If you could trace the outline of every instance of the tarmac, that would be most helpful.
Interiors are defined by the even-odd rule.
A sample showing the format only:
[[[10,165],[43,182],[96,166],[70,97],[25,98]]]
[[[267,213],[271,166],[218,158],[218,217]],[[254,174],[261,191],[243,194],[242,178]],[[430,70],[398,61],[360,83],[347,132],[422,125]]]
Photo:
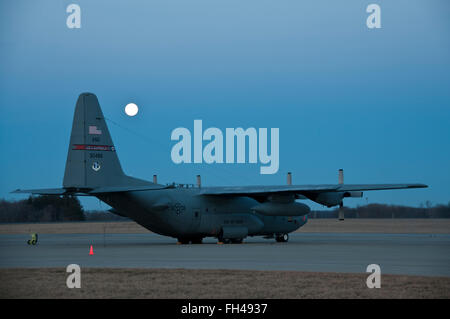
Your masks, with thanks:
[[[132,268],[166,268],[211,269],[281,270],[324,272],[365,273],[368,265],[373,264],[380,265],[381,273],[392,274],[435,276],[443,276],[450,277],[450,234],[388,234],[324,233],[292,233],[288,243],[277,243],[272,239],[265,239],[261,237],[247,238],[243,244],[218,244],[214,238],[205,239],[202,245],[176,245],[176,239],[150,234],[41,234],[37,246],[27,245],[28,235],[0,235],[0,268],[20,268],[65,267],[70,264],[77,264],[81,267]],[[93,248],[93,255],[89,255],[91,244]]]

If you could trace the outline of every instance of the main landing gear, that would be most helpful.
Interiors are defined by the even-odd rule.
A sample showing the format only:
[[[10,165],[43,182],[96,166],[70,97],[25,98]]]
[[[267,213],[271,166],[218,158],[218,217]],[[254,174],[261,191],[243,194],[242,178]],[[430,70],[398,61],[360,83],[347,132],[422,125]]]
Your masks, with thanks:
[[[243,238],[227,239],[220,239],[219,237],[218,242],[218,244],[242,244],[244,239]]]
[[[177,244],[202,244],[202,242],[203,238],[178,238],[178,240]]]
[[[279,234],[281,235],[276,235],[275,240],[278,242],[288,242],[289,239],[289,235],[287,234]]]

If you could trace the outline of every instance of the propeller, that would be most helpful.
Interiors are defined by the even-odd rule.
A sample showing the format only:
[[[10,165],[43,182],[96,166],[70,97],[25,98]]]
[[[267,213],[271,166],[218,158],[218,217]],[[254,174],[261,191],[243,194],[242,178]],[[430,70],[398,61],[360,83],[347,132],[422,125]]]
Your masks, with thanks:
[[[339,210],[338,215],[339,221],[343,221],[344,219],[344,212],[343,201],[341,201],[339,205]]]

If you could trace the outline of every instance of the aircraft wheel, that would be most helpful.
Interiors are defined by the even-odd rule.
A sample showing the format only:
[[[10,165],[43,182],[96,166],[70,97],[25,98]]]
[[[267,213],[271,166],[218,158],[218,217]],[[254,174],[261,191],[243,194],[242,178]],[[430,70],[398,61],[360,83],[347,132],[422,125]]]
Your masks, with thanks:
[[[238,238],[240,239],[233,239],[230,241],[234,244],[241,244],[243,242],[243,238]]]
[[[283,234],[281,235],[277,235],[276,237],[276,241],[279,242],[288,242],[289,238],[289,235],[287,234]]]

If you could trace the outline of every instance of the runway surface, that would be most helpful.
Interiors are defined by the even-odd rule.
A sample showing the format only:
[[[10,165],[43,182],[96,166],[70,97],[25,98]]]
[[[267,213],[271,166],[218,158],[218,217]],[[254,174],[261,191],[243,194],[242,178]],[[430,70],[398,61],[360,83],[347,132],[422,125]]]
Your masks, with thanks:
[[[176,239],[150,234],[39,234],[39,243],[35,246],[29,246],[26,242],[30,237],[26,235],[0,235],[0,268],[29,267],[64,267],[75,262],[82,267],[168,268],[213,269],[295,270],[304,271],[365,273],[368,264],[379,264],[382,273],[394,274],[438,276],[450,276],[450,235],[446,234],[431,235],[421,234],[345,234],[323,233],[306,234],[298,233],[291,234],[289,243],[278,243],[258,237],[246,239],[244,244],[217,245],[214,239],[206,239],[202,245],[176,245]],[[89,245],[93,245],[94,255],[89,255]]]

